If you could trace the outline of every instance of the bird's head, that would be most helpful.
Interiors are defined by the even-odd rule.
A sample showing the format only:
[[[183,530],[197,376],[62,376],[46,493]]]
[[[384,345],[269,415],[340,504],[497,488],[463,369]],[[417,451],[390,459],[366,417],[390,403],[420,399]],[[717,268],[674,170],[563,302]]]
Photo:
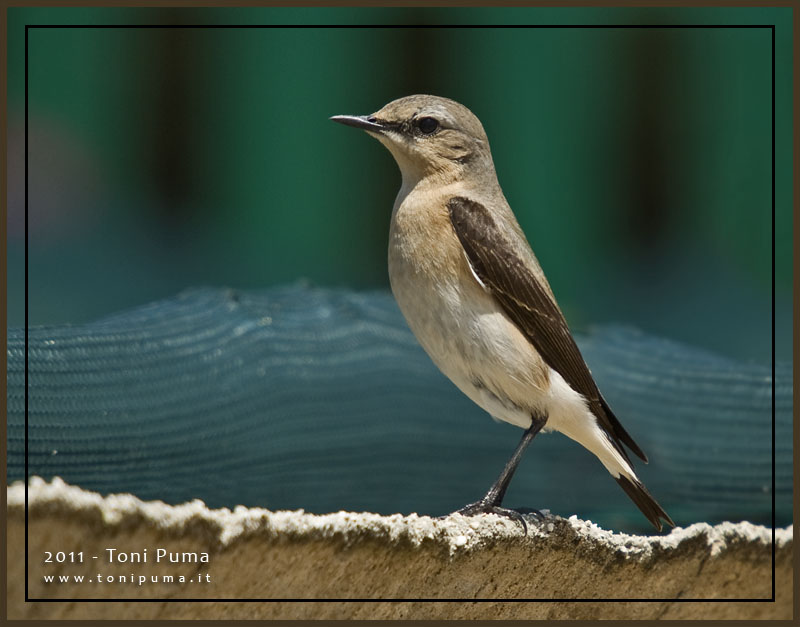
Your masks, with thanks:
[[[399,165],[405,182],[417,181],[432,175],[440,179],[458,180],[470,173],[494,172],[488,140],[480,121],[468,108],[450,99],[428,95],[414,95],[392,101],[372,115],[360,116],[341,115],[331,117],[334,121],[365,130],[387,147]]]

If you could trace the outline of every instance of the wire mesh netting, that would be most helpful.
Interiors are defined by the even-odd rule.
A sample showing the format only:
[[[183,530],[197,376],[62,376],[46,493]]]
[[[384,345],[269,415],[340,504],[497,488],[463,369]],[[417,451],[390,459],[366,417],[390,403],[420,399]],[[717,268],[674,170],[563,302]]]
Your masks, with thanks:
[[[416,342],[388,292],[357,292],[293,286],[249,292],[204,288],[87,324],[29,328],[28,459],[30,475],[55,476],[100,493],[125,492],[174,504],[199,497],[212,507],[243,505],[322,512],[344,509],[440,515],[481,497],[503,465],[522,432],[508,425],[494,423],[441,375]],[[698,521],[745,520],[770,524],[772,513],[772,375],[770,366],[737,362],[628,328],[604,326],[577,340],[600,387],[621,421],[650,457],[650,465],[637,468],[648,487],[680,526]],[[526,456],[505,501],[510,506],[545,508],[564,516],[574,514],[620,530],[647,531],[648,524],[591,454],[559,434],[538,437]],[[776,522],[782,526],[791,522],[792,472],[791,427],[791,364],[777,363],[775,375],[775,456]],[[8,481],[25,477],[25,331],[11,328],[8,340]]]

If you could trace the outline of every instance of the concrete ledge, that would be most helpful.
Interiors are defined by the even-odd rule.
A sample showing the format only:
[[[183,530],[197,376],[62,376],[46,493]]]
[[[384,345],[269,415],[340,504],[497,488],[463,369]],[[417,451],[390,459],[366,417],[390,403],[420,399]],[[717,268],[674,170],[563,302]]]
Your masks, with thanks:
[[[516,523],[497,517],[431,519],[427,517],[342,512],[321,515],[250,508],[209,510],[200,500],[177,506],[142,501],[131,495],[98,495],[55,479],[49,483],[34,477],[29,484],[29,597],[69,599],[63,603],[24,603],[24,484],[16,483],[8,488],[8,583],[9,619],[166,618],[375,618],[481,618],[526,619],[647,618],[788,619],[792,617],[792,527],[776,530],[776,601],[772,602],[772,530],[747,523],[695,524],[663,536],[632,536],[605,531],[590,522],[547,515],[542,521],[529,517],[527,537]],[[83,583],[45,583],[47,575],[84,578]],[[120,599],[119,603],[84,603],[68,600],[84,598]],[[685,602],[678,599],[714,599],[718,602]],[[195,602],[191,599],[225,599],[229,602]],[[274,601],[232,602],[236,599],[270,599]]]

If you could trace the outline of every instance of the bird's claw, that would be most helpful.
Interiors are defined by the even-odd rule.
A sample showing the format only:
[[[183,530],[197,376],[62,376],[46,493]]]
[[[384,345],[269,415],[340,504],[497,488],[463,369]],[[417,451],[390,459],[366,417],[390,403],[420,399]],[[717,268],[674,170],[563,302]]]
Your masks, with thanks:
[[[502,507],[481,501],[478,501],[453,512],[453,514],[458,514],[469,517],[481,514],[493,514],[511,519],[522,524],[524,535],[527,536],[527,524],[522,514],[518,511]],[[532,513],[538,516],[544,516],[537,510],[531,510],[527,513]]]

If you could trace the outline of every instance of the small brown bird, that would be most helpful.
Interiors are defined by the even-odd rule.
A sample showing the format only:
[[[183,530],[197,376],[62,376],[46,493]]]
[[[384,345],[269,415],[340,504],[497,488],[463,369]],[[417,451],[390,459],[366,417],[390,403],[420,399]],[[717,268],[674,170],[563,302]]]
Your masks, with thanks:
[[[674,523],[637,477],[624,445],[646,462],[646,456],[617,419],[602,396],[574,340],[546,278],[500,188],[485,131],[477,117],[466,107],[449,99],[427,95],[415,95],[395,100],[370,116],[333,116],[332,120],[364,130],[388,148],[400,167],[403,181],[392,212],[389,247],[389,274],[393,293],[413,333],[439,369],[472,400],[495,418],[525,428],[525,434],[496,482],[482,499],[459,510],[461,514],[497,513],[525,522],[520,513],[501,507],[502,500],[523,453],[539,431],[557,430],[592,451],[656,529],[662,530],[661,518],[674,527]]]

